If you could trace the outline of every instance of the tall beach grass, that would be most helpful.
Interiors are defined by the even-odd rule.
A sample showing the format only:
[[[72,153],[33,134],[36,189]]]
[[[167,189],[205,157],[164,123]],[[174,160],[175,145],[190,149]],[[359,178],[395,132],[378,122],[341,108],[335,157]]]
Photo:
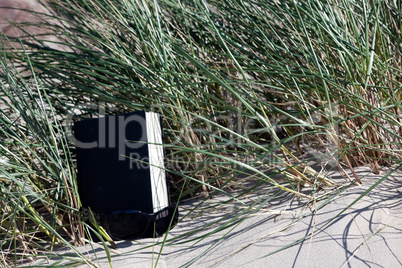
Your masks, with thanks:
[[[38,14],[38,24],[48,33],[17,38],[2,36],[0,108],[0,199],[1,221],[0,225],[1,249],[0,261],[5,265],[11,265],[20,259],[33,260],[34,256],[54,257],[53,247],[66,244],[73,249],[85,243],[86,226],[79,217],[80,202],[76,182],[74,145],[69,139],[72,120],[144,109],[160,113],[163,118],[169,184],[174,202],[194,196],[202,196],[204,200],[216,195],[226,195],[231,202],[244,205],[243,196],[269,184],[269,192],[259,202],[233,217],[237,220],[245,218],[274,193],[282,192],[306,200],[330,198],[338,189],[350,184],[365,183],[356,176],[348,176],[346,171],[362,165],[369,165],[374,173],[380,174],[383,167],[394,167],[401,163],[402,125],[401,107],[402,57],[401,23],[402,9],[400,1],[329,0],[325,1],[206,1],[94,0],[58,1],[50,2],[54,13]],[[326,175],[332,170],[337,170],[345,175],[345,181],[335,181]],[[70,262],[91,262],[77,252],[78,259]],[[301,187],[312,187],[311,194],[302,193]],[[14,27],[27,27],[23,23]]]

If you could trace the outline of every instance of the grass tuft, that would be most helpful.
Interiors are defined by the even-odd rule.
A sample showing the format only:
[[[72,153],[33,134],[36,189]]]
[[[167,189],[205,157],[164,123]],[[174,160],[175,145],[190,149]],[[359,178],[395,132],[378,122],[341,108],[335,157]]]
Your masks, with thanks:
[[[163,118],[170,185],[173,201],[201,195],[207,198],[220,194],[228,196],[230,201],[245,207],[244,196],[264,185],[270,185],[268,198],[278,191],[308,200],[316,198],[321,192],[344,184],[328,177],[328,172],[335,169],[341,171],[354,183],[361,182],[353,170],[356,166],[369,165],[378,175],[384,166],[400,164],[402,159],[401,72],[401,7],[398,1],[329,0],[325,1],[206,1],[202,0],[182,1],[116,1],[112,0],[60,1],[50,1],[54,12],[38,15],[37,24],[48,32],[17,37],[3,36],[0,101],[0,205],[1,215],[0,232],[3,263],[16,263],[19,258],[31,259],[42,252],[51,252],[55,246],[67,244],[74,248],[85,243],[85,225],[79,218],[80,203],[76,182],[74,145],[69,140],[71,121],[106,114],[115,114],[142,109],[159,112]],[[313,187],[310,195],[300,191],[303,186]],[[256,211],[250,207],[236,221]],[[351,169],[354,177],[349,177],[344,169]],[[23,28],[23,23],[12,27]]]

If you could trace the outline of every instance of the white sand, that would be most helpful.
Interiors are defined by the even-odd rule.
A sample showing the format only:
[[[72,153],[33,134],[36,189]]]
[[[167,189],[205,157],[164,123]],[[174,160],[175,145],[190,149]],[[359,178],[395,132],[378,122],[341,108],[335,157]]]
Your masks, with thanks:
[[[313,209],[323,204],[325,200],[319,201],[307,209],[301,201],[289,199],[273,201],[266,205],[262,211],[229,228],[211,235],[202,240],[196,238],[223,226],[225,222],[232,220],[235,214],[231,214],[236,204],[227,205],[216,210],[208,209],[208,213],[194,217],[186,217],[168,234],[168,239],[175,238],[174,245],[167,242],[158,263],[157,267],[181,267],[191,264],[191,267],[268,267],[402,267],[402,171],[396,171],[377,187],[344,212],[342,211],[382,177],[372,173],[366,168],[358,168],[359,175],[362,179],[363,186],[349,188],[330,203],[315,212]],[[152,247],[152,239],[144,239],[136,241],[121,241],[117,243],[118,250],[111,250],[113,267],[151,267],[160,250],[160,246]],[[98,243],[95,246],[101,267],[109,267],[104,251]],[[180,205],[181,218],[200,201],[194,200],[186,202]],[[182,234],[202,227],[206,229],[189,236],[178,238]],[[214,198],[203,205],[208,206],[221,203],[224,199]],[[79,248],[88,256],[95,257],[89,246]],[[299,243],[293,243],[310,234],[314,234]],[[247,200],[256,200],[258,196],[249,195]],[[221,220],[222,216],[227,216],[226,220]],[[194,237],[194,241],[186,242]],[[163,238],[155,240],[161,242]],[[143,248],[146,244],[150,248]],[[216,220],[220,223],[213,224]],[[280,210],[282,214],[276,214]],[[303,218],[296,222],[299,217]]]

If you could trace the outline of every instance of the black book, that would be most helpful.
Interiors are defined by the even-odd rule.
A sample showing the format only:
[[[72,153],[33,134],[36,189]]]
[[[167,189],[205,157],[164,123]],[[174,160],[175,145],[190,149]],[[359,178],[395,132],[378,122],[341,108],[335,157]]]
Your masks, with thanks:
[[[104,215],[110,215],[117,212],[136,212],[154,214],[169,207],[169,195],[166,174],[164,167],[164,150],[162,144],[162,128],[159,114],[151,112],[140,111],[126,114],[109,116],[75,122],[74,127],[77,158],[78,180],[78,189],[83,207]]]

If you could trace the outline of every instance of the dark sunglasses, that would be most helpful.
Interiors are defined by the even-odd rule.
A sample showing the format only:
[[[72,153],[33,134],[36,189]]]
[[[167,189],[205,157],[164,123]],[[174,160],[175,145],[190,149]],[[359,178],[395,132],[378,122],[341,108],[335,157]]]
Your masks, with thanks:
[[[165,233],[168,229],[173,227],[177,222],[178,218],[178,214],[175,206],[171,206],[154,214],[150,214],[139,211],[132,210],[114,211],[104,218],[104,222],[111,237],[115,240],[132,240],[142,238],[158,237]]]

